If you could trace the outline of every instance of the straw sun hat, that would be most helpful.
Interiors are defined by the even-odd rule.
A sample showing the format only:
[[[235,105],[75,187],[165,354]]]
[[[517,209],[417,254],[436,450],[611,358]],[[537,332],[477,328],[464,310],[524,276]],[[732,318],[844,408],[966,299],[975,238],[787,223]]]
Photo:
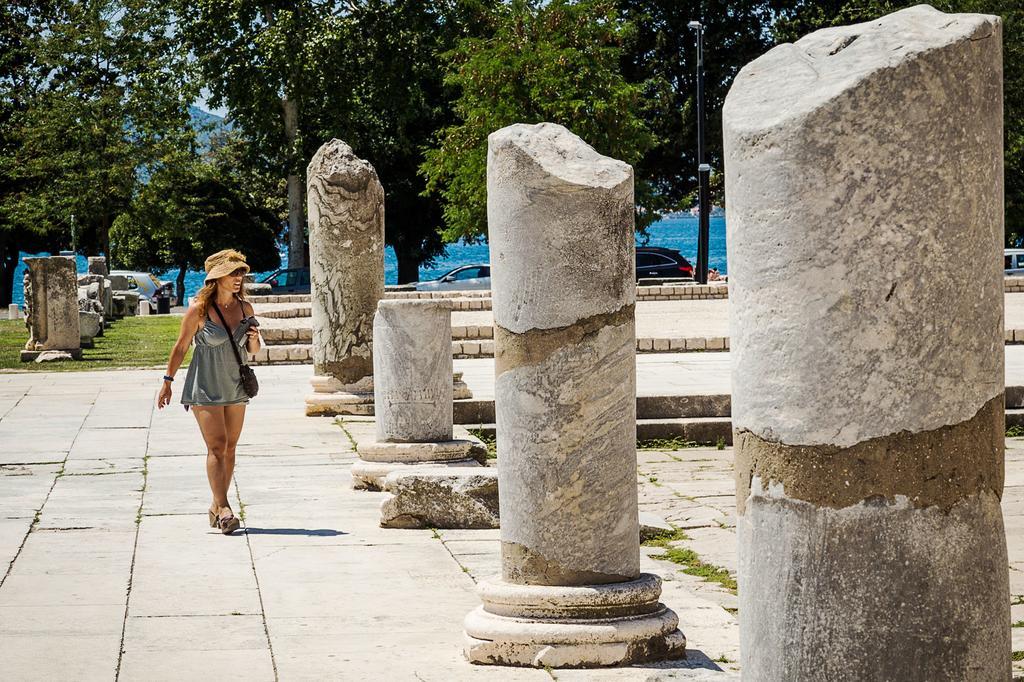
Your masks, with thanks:
[[[250,266],[246,263],[245,255],[238,251],[230,249],[226,249],[213,254],[206,259],[204,266],[206,273],[205,282],[207,283],[228,275],[239,269],[243,269],[247,274],[250,270]]]

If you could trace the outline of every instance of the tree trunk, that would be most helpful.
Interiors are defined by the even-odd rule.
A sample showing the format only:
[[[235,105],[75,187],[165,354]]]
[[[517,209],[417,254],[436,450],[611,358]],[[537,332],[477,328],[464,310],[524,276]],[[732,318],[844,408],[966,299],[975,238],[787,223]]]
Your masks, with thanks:
[[[304,193],[300,176],[295,170],[295,166],[301,159],[297,148],[298,126],[298,102],[285,96],[282,101],[289,168],[287,177],[289,244],[289,254],[288,263],[289,267],[306,267],[306,260]]]
[[[398,268],[398,275],[397,284],[403,284],[417,282],[419,278],[419,266],[420,262],[418,256],[407,251],[403,250],[396,246],[395,250]]]
[[[108,260],[108,268],[113,270],[113,265],[110,261],[110,241],[109,234],[111,221],[109,216],[105,212],[101,219],[99,234],[99,247],[102,254],[106,256]]]
[[[18,265],[19,247],[13,234],[8,232],[0,238],[0,306],[5,307],[13,302],[14,280],[14,272]]]
[[[178,274],[176,278],[176,288],[178,303],[179,306],[187,306],[187,300],[185,294],[185,279],[187,271],[187,264],[183,262],[180,266]]]

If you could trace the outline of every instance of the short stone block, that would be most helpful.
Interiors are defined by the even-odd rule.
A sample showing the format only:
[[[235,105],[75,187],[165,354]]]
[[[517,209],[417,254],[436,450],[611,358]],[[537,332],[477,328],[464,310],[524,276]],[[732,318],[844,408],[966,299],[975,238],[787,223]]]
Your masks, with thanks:
[[[389,474],[384,481],[383,488],[389,495],[381,504],[381,526],[387,528],[438,528],[493,529],[499,526],[497,469],[484,467],[429,467],[423,466],[397,470]]]

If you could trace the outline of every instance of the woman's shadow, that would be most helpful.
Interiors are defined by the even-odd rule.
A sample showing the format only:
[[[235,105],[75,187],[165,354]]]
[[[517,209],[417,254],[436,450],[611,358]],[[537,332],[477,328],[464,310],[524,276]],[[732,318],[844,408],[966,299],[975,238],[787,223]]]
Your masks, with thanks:
[[[248,527],[244,529],[246,534],[253,535],[271,535],[294,536],[321,537],[335,537],[347,535],[348,533],[332,529],[315,529],[293,528],[270,528]]]

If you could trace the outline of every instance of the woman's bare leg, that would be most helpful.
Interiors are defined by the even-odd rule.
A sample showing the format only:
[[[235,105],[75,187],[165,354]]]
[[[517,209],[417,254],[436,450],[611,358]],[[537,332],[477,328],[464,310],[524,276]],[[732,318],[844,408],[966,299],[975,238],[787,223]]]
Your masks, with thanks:
[[[246,406],[245,402],[240,404],[225,406],[224,413],[226,440],[225,455],[223,461],[226,486],[231,482],[235,465],[236,446],[240,436],[244,421]]]
[[[227,491],[231,480],[230,475],[225,475],[227,460],[227,445],[228,439],[225,420],[225,408],[217,406],[193,406],[192,410],[195,415],[208,450],[206,466],[209,483],[213,497],[213,505],[215,513],[219,513],[220,508],[228,506]]]

